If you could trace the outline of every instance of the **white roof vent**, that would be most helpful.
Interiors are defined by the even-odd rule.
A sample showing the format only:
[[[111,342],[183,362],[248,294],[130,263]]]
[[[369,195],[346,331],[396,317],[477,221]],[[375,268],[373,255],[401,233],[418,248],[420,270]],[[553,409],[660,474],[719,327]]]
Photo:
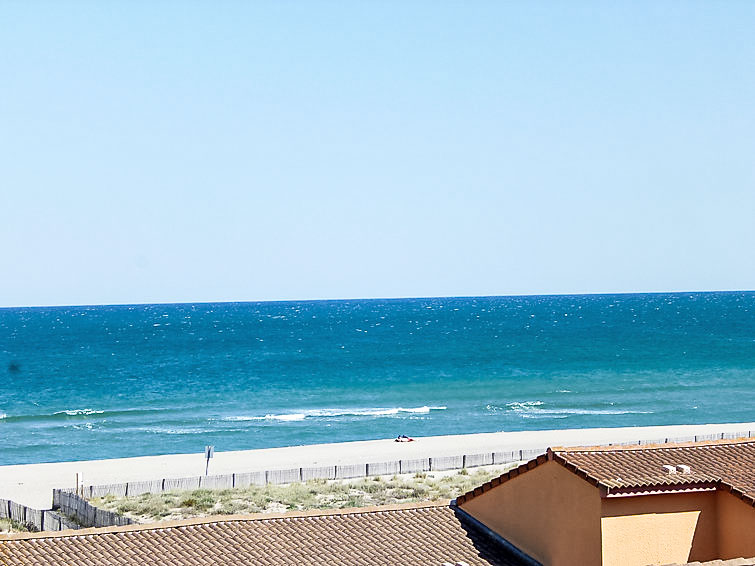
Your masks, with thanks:
[[[686,474],[691,474],[691,470],[690,466],[680,464],[680,465],[675,466],[679,473]]]
[[[669,465],[663,465],[664,470],[670,475],[675,474],[677,473],[677,469],[675,466]]]

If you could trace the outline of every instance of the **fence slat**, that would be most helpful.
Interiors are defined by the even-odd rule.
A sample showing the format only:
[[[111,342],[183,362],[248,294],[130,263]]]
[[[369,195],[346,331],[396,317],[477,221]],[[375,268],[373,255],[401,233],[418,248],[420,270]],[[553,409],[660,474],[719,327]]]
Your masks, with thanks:
[[[138,495],[146,493],[159,493],[163,491],[163,480],[152,480],[150,481],[146,481],[128,482],[127,487],[127,495],[129,496]]]
[[[27,507],[26,510],[26,518],[25,522],[29,525],[32,525],[36,529],[41,531],[43,527],[43,511]]]
[[[240,488],[247,487],[251,485],[265,485],[266,481],[266,473],[262,470],[257,472],[251,472],[234,474],[234,487]]]
[[[91,486],[91,497],[103,497],[107,495],[113,495],[119,497],[124,497],[126,494],[126,488],[128,484],[124,483],[119,484],[110,484]]]
[[[26,507],[22,505],[12,501],[10,503],[10,519],[19,523],[26,523]]]
[[[362,477],[366,477],[366,464],[354,464],[352,465],[337,465],[335,468],[335,475],[337,479],[345,479]]]
[[[496,465],[513,463],[519,461],[520,455],[518,450],[516,451],[505,451],[497,452],[493,453],[493,463]]]
[[[182,478],[166,478],[163,482],[163,491],[188,490],[195,490],[200,488],[200,479],[199,475],[194,477]]]
[[[539,449],[525,449],[521,450],[521,460],[530,460],[535,458],[545,453],[546,453],[546,448],[541,448]]]
[[[666,438],[661,438],[659,439],[648,439],[640,440],[639,443],[641,445],[645,445],[662,444],[666,443]]]
[[[463,467],[463,456],[443,456],[439,457],[430,458],[430,470],[437,471],[460,469]]]
[[[404,474],[407,473],[415,473],[429,471],[430,469],[430,458],[420,458],[418,459],[403,459],[399,461],[400,473]]]
[[[200,479],[200,488],[205,489],[229,489],[234,487],[234,477],[232,473],[228,475],[202,476]]]
[[[266,483],[271,484],[282,484],[293,483],[301,481],[301,468],[291,468],[293,469],[276,470],[266,471]]]
[[[484,466],[493,464],[493,453],[483,453],[481,454],[474,454],[464,455],[464,461],[465,467],[473,467]]]
[[[336,466],[322,466],[320,467],[307,467],[301,468],[301,477],[302,481],[307,481],[315,479],[322,479],[331,480],[336,478]]]
[[[60,531],[60,516],[56,513],[54,511],[46,510],[43,516],[43,525],[41,530],[46,531]]]
[[[400,463],[397,461],[392,461],[388,462],[368,463],[366,467],[367,474],[368,476],[385,475],[394,475],[400,473]]]

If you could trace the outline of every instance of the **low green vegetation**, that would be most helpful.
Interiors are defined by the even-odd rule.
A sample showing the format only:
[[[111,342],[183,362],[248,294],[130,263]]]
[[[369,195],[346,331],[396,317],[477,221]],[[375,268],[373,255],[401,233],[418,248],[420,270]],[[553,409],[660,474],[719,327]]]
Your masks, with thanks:
[[[30,532],[28,531],[32,530],[26,525],[22,523],[17,522],[7,518],[0,518],[0,533]]]
[[[503,473],[507,468],[493,468],[487,467],[469,471],[437,472],[419,473],[412,476],[375,477],[335,481],[319,480],[283,485],[250,486],[246,488],[211,490],[178,491],[129,497],[106,496],[92,500],[93,505],[128,516],[140,522],[146,522],[218,514],[236,514],[316,509],[329,509],[451,499],[476,487]]]

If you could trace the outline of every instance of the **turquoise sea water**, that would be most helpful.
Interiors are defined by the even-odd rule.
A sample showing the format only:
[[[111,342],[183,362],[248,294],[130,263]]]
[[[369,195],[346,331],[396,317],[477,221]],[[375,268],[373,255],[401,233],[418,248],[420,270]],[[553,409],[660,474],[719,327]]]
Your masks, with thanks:
[[[394,437],[515,430],[748,421],[755,419],[755,292],[554,296],[72,307],[0,309],[0,464],[91,459],[202,451],[206,443],[227,450]]]

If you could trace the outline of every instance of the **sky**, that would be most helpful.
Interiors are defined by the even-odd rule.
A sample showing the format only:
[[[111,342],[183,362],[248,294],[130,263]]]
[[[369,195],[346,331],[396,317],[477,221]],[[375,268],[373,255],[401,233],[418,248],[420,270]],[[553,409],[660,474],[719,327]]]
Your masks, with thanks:
[[[279,300],[345,298],[727,290],[755,288],[755,2],[424,2],[420,1],[350,2],[17,2],[5,0],[0,13],[0,306]]]

